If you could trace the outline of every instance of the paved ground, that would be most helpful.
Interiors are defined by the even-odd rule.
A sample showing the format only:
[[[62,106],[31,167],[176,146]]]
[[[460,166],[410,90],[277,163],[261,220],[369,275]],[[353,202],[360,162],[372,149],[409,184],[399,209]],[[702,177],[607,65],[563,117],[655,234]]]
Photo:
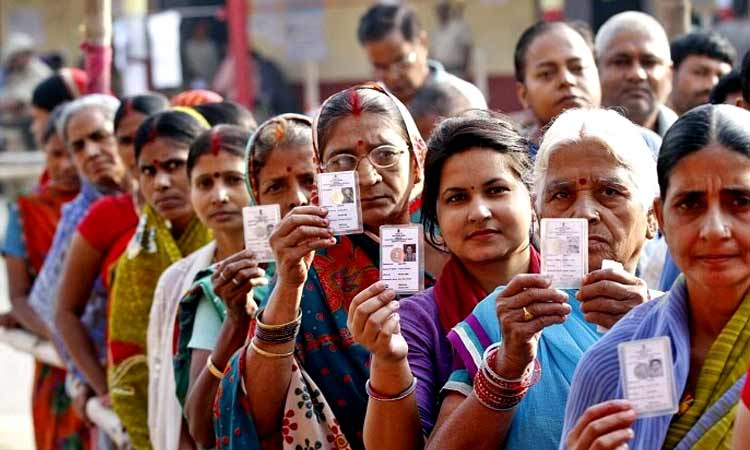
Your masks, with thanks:
[[[30,393],[33,370],[33,362],[31,358],[15,351],[0,343],[0,450],[34,450],[33,433],[30,409]],[[10,308],[7,295],[7,281],[4,260],[0,257],[0,311],[4,312]],[[7,208],[5,200],[0,198],[0,237],[4,238]]]

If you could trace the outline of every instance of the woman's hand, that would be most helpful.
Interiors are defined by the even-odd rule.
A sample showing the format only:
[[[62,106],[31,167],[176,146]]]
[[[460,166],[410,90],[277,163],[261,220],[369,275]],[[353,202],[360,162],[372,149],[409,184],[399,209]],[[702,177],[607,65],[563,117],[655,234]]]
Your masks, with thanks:
[[[301,206],[293,209],[284,217],[274,230],[270,238],[270,244],[276,259],[278,284],[287,287],[300,287],[305,283],[308,271],[312,263],[315,251],[332,246],[336,243],[333,233],[329,226],[329,222],[326,217],[328,213],[326,209],[315,206]]]
[[[512,379],[520,378],[536,357],[538,342],[541,331],[547,326],[563,323],[571,310],[566,292],[550,288],[551,280],[547,277],[537,274],[519,274],[514,277],[507,286],[496,298],[496,311],[503,338],[503,344],[497,358],[495,370],[502,377]]]
[[[634,431],[630,428],[635,421],[637,416],[629,403],[623,400],[611,400],[588,408],[577,422],[566,438],[566,445],[568,450],[615,450],[628,449],[627,444],[634,436]]]
[[[259,267],[254,252],[246,249],[232,255],[219,263],[211,278],[214,291],[223,301],[227,308],[228,318],[235,319],[247,318],[249,314],[247,308],[248,298],[253,288],[269,284],[263,269]]]
[[[367,348],[374,356],[385,361],[394,362],[402,360],[406,358],[408,351],[407,343],[401,334],[398,314],[399,304],[394,291],[385,287],[385,283],[378,281],[355,296],[349,308],[347,325],[355,341]]]
[[[648,287],[644,281],[622,269],[600,269],[592,272],[583,277],[581,288],[575,297],[582,302],[581,309],[587,321],[607,328],[611,327],[633,308],[649,300]]]

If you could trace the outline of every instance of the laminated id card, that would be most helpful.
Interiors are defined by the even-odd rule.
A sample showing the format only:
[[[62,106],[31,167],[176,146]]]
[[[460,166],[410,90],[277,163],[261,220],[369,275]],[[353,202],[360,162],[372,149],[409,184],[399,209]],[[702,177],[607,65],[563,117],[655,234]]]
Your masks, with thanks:
[[[423,233],[422,225],[414,224],[412,225],[386,225],[380,227],[381,252],[380,267],[380,280],[386,283],[387,287],[399,294],[413,294],[423,290],[424,282],[424,266]]]
[[[274,258],[269,239],[274,228],[281,221],[280,207],[276,204],[271,205],[242,207],[243,216],[245,247],[255,253],[258,262],[262,263],[273,262]]]
[[[552,287],[559,289],[576,289],[580,288],[583,276],[588,272],[588,223],[586,219],[546,219],[541,219],[541,273],[552,277]]]
[[[335,235],[359,234],[363,232],[362,215],[359,192],[357,173],[353,171],[343,172],[321,173],[317,175],[317,186],[319,202],[319,206],[326,208],[329,212],[327,217]]]
[[[641,417],[648,417],[664,415],[674,415],[678,410],[678,400],[674,378],[674,371],[670,337],[662,336],[648,339],[619,343],[618,348],[622,388],[625,399],[632,403],[636,412]]]

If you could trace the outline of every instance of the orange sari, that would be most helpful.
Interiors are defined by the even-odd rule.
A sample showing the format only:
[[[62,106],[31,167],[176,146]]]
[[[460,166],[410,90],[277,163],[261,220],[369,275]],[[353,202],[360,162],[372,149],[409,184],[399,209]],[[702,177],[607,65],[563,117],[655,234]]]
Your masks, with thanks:
[[[66,370],[36,362],[32,396],[32,411],[36,446],[36,450],[86,450],[90,449],[89,429],[73,410],[72,401],[65,391]],[[62,205],[75,197],[76,193],[63,193],[52,188],[42,186],[37,193],[24,197],[19,197],[17,201],[25,246],[30,267],[34,275],[40,271],[52,242],[57,224],[60,218]]]

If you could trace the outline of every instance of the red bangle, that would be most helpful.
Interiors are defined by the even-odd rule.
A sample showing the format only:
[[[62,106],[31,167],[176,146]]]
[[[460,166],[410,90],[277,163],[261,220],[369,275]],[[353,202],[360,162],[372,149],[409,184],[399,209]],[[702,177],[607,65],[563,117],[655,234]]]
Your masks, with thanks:
[[[541,376],[541,369],[538,360],[534,360],[533,368],[529,370],[518,380],[508,380],[498,375],[492,368],[495,363],[498,348],[492,348],[486,353],[486,357],[474,379],[474,387],[473,391],[478,401],[487,408],[496,411],[509,411],[516,407],[523,399],[531,387],[538,382]]]

